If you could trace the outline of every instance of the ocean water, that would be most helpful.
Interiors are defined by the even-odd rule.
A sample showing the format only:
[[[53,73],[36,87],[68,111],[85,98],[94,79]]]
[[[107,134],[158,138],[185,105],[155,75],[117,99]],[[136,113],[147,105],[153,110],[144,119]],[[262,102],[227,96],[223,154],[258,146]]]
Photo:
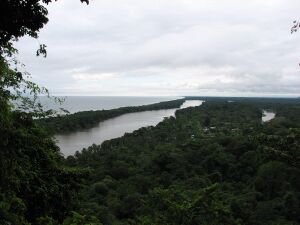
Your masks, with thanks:
[[[95,110],[110,109],[128,106],[139,106],[144,105],[166,101],[179,99],[183,97],[149,97],[142,97],[120,96],[66,96],[63,104],[61,105],[55,103],[51,101],[45,97],[40,97],[41,103],[46,106],[47,109],[56,109],[63,108],[67,110],[71,113],[82,111]]]

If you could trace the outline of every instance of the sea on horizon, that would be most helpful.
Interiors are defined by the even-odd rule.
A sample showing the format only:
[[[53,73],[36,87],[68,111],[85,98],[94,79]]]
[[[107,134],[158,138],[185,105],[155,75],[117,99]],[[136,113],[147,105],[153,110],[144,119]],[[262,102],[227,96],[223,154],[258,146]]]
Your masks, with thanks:
[[[177,96],[140,96],[142,97],[136,96],[58,96],[56,97],[66,98],[62,105],[54,102],[45,97],[40,97],[40,102],[44,105],[46,109],[56,109],[63,108],[67,110],[71,113],[82,111],[97,110],[107,110],[121,107],[132,106],[138,106],[151,104],[166,101],[175,100],[183,97]]]

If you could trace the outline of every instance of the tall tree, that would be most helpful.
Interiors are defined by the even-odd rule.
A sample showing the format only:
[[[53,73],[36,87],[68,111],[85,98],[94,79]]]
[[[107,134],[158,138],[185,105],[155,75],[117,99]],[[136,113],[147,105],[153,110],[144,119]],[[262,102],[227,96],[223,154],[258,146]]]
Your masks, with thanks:
[[[53,139],[37,126],[33,118],[49,115],[52,111],[44,112],[41,104],[36,101],[38,94],[48,94],[47,90],[28,80],[28,73],[18,71],[19,63],[16,58],[17,51],[12,44],[21,37],[27,35],[34,38],[38,38],[38,34],[41,28],[48,22],[46,5],[52,2],[49,0],[0,0],[0,138],[0,224],[49,224],[62,222],[68,215],[74,204],[80,180],[85,172],[66,168],[63,163],[63,159]],[[46,45],[41,45],[36,54],[42,54],[46,56]],[[17,101],[18,107],[14,106]],[[80,0],[87,3],[88,1]]]

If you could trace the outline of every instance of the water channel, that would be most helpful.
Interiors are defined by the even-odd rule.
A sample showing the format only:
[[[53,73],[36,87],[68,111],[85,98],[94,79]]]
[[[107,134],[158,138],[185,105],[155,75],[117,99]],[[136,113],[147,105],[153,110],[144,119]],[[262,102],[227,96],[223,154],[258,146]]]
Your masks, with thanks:
[[[142,127],[151,126],[155,126],[160,122],[166,117],[174,116],[177,109],[169,109],[165,110],[158,110],[139,112],[126,114],[101,122],[97,126],[93,128],[65,134],[55,136],[57,143],[60,148],[62,153],[66,156],[74,154],[74,153],[94,144],[101,144],[103,141],[123,136],[125,133],[129,133]],[[201,105],[203,101],[199,100],[187,100],[181,105],[180,109],[189,107],[193,107]]]

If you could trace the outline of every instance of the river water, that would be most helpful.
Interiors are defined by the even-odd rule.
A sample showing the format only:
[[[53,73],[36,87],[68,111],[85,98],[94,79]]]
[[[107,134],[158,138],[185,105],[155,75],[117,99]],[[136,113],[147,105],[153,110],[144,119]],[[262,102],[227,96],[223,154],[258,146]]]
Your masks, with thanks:
[[[275,113],[273,112],[268,111],[264,110],[263,111],[262,122],[265,123],[263,122],[267,122],[273,119],[274,117],[275,119]]]
[[[151,126],[155,126],[160,122],[166,117],[174,116],[177,109],[168,109],[166,110],[159,110],[139,112],[133,113],[129,113],[110,119],[100,122],[97,126],[93,128],[75,132],[61,135],[56,135],[55,137],[58,145],[65,156],[72,155],[77,151],[79,151],[93,144],[100,144],[104,141],[123,136],[125,133],[129,133],[142,127]],[[203,101],[197,100],[187,100],[182,104],[181,108],[193,107],[201,105]]]

